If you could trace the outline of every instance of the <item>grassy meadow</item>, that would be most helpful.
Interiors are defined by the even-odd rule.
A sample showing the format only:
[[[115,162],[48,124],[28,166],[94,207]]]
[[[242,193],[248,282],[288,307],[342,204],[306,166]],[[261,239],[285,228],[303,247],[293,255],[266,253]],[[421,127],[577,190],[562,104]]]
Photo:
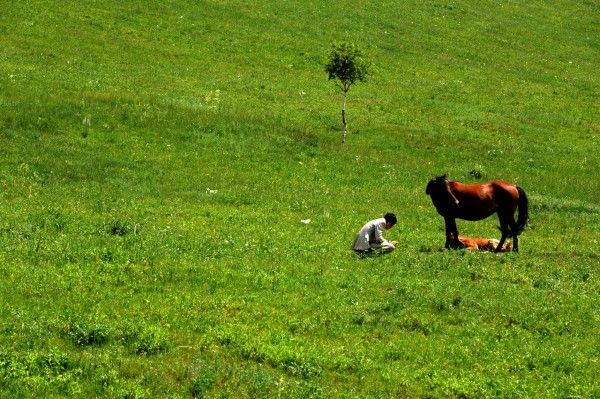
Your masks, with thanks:
[[[24,0],[0,5],[0,397],[221,398],[600,398],[600,77],[600,7],[595,1],[453,1],[395,2],[189,1],[77,1]],[[444,250],[444,224],[424,191],[429,178],[446,173],[453,179],[471,183],[503,178],[524,188],[530,199],[530,225],[520,238],[520,253],[494,254]],[[369,81],[352,87],[348,101],[349,137],[341,147],[341,96],[323,70],[332,42],[353,41],[364,49],[375,67]],[[400,243],[391,255],[359,259],[348,248],[362,223],[392,211],[400,221],[386,236]],[[479,222],[457,221],[464,235],[500,238],[495,217]]]

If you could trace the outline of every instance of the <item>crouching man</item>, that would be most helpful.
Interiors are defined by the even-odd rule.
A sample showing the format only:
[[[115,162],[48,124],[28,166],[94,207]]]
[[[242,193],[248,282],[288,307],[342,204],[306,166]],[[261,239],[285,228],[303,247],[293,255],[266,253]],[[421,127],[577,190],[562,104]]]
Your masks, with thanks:
[[[384,217],[370,221],[363,226],[354,241],[352,248],[356,253],[363,254],[373,253],[373,251],[378,250],[383,253],[392,252],[395,248],[395,242],[386,240],[383,236],[383,232],[392,228],[398,222],[394,213],[387,213]]]

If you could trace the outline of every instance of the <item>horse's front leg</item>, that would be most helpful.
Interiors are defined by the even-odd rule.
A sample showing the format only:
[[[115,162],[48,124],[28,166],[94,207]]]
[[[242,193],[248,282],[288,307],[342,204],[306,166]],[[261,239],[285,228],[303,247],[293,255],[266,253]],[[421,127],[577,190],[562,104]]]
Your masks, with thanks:
[[[450,217],[445,217],[446,233],[446,240],[445,247],[454,249],[462,247],[458,237],[459,233],[458,232],[456,223],[454,218]]]
[[[451,227],[452,225],[450,220],[448,219],[450,218],[445,218],[445,233],[446,235],[445,248],[448,249],[450,248],[452,239],[453,239],[452,235],[452,231]]]

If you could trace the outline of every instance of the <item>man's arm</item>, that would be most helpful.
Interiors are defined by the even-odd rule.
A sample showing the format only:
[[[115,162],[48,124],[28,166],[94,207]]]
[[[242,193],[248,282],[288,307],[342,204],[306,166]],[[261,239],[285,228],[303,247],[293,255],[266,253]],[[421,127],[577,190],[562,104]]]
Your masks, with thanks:
[[[378,243],[383,243],[387,241],[383,236],[384,226],[385,225],[381,223],[377,223],[375,227],[375,241]]]

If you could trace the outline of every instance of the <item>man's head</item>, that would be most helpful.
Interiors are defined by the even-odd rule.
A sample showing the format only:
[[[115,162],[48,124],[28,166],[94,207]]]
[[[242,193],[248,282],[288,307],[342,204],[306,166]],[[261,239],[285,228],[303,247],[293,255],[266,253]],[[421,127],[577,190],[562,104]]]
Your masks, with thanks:
[[[397,223],[397,219],[395,214],[393,213],[386,213],[384,216],[385,222],[386,220],[386,224],[385,228],[389,230],[390,229]]]

